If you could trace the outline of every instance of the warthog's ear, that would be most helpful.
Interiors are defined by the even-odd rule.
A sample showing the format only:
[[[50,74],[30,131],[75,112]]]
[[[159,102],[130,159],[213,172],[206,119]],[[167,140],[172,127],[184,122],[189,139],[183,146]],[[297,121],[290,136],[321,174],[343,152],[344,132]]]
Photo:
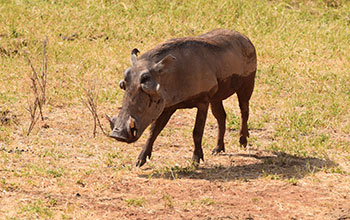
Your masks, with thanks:
[[[169,54],[160,61],[153,66],[155,67],[153,67],[156,72],[160,73],[164,73],[168,72],[171,66],[174,62],[176,59],[177,58],[170,54]]]
[[[138,58],[137,56],[139,52],[140,54],[140,51],[136,48],[135,48],[131,51],[131,55],[130,62],[131,60],[131,65],[134,65],[136,62]]]

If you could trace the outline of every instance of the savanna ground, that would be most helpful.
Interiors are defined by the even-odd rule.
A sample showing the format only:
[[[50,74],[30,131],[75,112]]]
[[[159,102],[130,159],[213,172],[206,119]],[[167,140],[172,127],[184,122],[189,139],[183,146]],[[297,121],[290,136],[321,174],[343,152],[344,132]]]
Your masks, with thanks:
[[[126,1],[14,1],[0,0],[0,219],[350,219],[350,2],[345,0],[233,1]],[[123,93],[117,85],[129,63],[130,50],[136,47],[142,52],[169,38],[200,34],[219,27],[234,29],[247,35],[256,46],[258,54],[258,68],[255,91],[251,100],[251,111],[249,124],[251,136],[246,150],[238,146],[240,115],[236,95],[225,101],[227,115],[226,152],[215,156],[210,154],[216,143],[217,124],[210,112],[207,122],[203,142],[205,162],[196,169],[190,163],[193,147],[191,134],[196,110],[181,110],[176,113],[156,141],[152,158],[141,168],[135,168],[136,159],[147,136],[148,130],[138,142],[130,145],[117,142],[104,136],[99,129],[96,138],[92,136],[93,121],[90,112],[83,104],[84,90],[89,89],[97,96],[99,115],[106,130],[108,126],[103,113],[117,114],[121,103]],[[29,75],[33,73],[24,55],[31,59],[35,68],[40,71],[43,54],[42,41],[48,36],[47,102],[44,108],[45,121],[39,120],[31,134],[26,136],[31,117],[26,109],[33,100]]]

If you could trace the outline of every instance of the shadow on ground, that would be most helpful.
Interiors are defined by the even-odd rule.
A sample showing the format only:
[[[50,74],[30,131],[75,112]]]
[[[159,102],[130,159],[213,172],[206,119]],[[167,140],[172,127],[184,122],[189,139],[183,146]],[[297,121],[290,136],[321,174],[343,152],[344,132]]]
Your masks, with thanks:
[[[229,157],[231,161],[231,166],[215,165],[205,165],[201,164],[198,169],[193,166],[181,167],[182,166],[165,167],[158,170],[153,170],[148,174],[143,174],[139,177],[150,178],[155,178],[178,179],[184,178],[193,179],[220,180],[224,181],[237,179],[244,180],[255,179],[265,177],[276,179],[290,179],[292,178],[299,179],[313,173],[318,172],[322,169],[336,167],[336,163],[330,160],[313,157],[300,157],[281,152],[268,152],[268,155],[261,156],[261,152],[257,152],[256,154],[246,153],[248,154],[221,154],[217,157]]]

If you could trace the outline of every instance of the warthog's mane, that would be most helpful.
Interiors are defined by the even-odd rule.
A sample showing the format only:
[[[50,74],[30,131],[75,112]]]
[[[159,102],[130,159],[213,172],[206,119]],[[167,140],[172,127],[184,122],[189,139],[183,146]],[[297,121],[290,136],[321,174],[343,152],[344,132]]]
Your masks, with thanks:
[[[180,50],[194,48],[206,48],[213,51],[216,51],[222,49],[215,42],[208,39],[197,37],[187,37],[185,38],[177,38],[171,39],[157,46],[143,54],[142,54],[141,58],[146,59],[160,59],[175,50]]]

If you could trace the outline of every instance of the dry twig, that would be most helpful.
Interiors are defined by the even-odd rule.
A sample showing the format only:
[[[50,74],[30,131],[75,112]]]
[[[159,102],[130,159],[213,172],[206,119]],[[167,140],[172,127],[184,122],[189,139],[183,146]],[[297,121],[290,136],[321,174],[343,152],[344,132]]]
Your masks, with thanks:
[[[94,124],[93,131],[93,136],[96,137],[97,129],[97,125],[99,126],[102,132],[106,137],[107,135],[100,121],[99,117],[97,113],[97,97],[96,93],[94,96],[94,89],[88,89],[90,90],[85,90],[85,99],[83,99],[83,101],[84,105],[88,108],[91,113],[93,117]]]
[[[32,71],[31,75],[29,75],[29,77],[31,81],[31,88],[34,96],[34,100],[31,104],[28,100],[29,106],[29,107],[25,109],[30,113],[31,121],[30,125],[27,132],[27,135],[29,135],[34,127],[40,116],[43,122],[44,120],[43,111],[43,107],[46,102],[46,96],[47,74],[47,59],[46,48],[48,39],[47,36],[43,42],[43,50],[42,69],[42,73],[41,71],[40,78],[32,63],[28,55],[25,56],[30,66]],[[39,115],[37,115],[37,109],[39,109]]]

